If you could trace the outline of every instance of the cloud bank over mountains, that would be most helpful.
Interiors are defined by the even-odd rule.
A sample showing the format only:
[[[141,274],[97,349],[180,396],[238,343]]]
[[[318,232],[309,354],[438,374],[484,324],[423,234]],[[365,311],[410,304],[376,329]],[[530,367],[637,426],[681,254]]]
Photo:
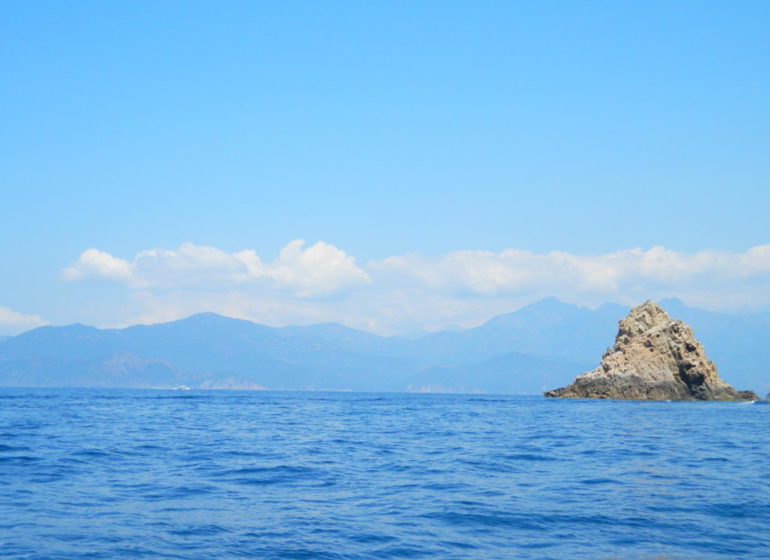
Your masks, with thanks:
[[[14,310],[8,307],[4,307],[0,306],[0,334],[9,333],[13,334],[49,324],[49,322],[36,315],[25,315]]]
[[[264,263],[253,249],[230,253],[215,248],[184,243],[178,250],[153,249],[141,252],[130,262],[94,248],[84,251],[76,262],[62,271],[62,278],[69,281],[98,278],[119,282],[133,289],[160,287],[172,288],[177,287],[254,282],[268,288],[284,291],[301,298],[326,296],[345,290],[365,286],[371,282],[369,276],[355,264],[355,259],[332,245],[320,241],[303,250],[304,240],[295,240],[282,249],[278,257],[270,263]]]
[[[370,270],[416,280],[430,288],[443,291],[469,291],[479,295],[492,296],[545,287],[555,291],[571,290],[612,294],[641,286],[676,288],[693,282],[738,281],[755,276],[764,276],[765,280],[770,279],[770,244],[753,248],[742,254],[712,251],[703,251],[689,255],[656,246],[645,252],[638,248],[597,256],[584,256],[556,251],[545,254],[535,254],[525,250],[507,249],[498,254],[486,251],[455,251],[437,259],[425,259],[417,255],[390,257],[378,262],[370,263]]]
[[[511,248],[498,253],[486,251],[457,251],[433,258],[410,253],[361,264],[343,250],[321,241],[306,247],[303,240],[294,240],[283,248],[276,259],[265,263],[253,249],[231,253],[215,248],[185,243],[176,250],[156,249],[140,252],[130,261],[93,248],[86,251],[60,275],[66,281],[104,280],[127,288],[140,312],[124,319],[125,323],[176,319],[197,311],[212,311],[274,325],[336,321],[386,334],[422,327],[438,328],[451,322],[473,325],[548,295],[585,305],[596,305],[608,301],[631,305],[648,298],[679,296],[691,304],[716,309],[770,305],[770,245],[757,246],[743,253],[707,250],[688,255],[660,247],[623,250],[603,255],[577,255],[557,251],[541,254]]]

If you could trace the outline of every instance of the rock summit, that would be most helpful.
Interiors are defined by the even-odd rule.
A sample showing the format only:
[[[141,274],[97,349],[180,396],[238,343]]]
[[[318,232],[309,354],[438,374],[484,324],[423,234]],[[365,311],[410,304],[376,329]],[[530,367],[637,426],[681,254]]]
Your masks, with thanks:
[[[628,316],[619,322],[619,329],[614,346],[606,351],[598,368],[577,377],[573,383],[563,388],[545,392],[545,397],[568,398],[650,400],[700,400],[741,401],[760,400],[753,391],[738,391],[719,378],[715,364],[707,358],[704,347],[694,336],[692,329],[680,320],[672,320],[659,305],[650,301],[631,309]]]

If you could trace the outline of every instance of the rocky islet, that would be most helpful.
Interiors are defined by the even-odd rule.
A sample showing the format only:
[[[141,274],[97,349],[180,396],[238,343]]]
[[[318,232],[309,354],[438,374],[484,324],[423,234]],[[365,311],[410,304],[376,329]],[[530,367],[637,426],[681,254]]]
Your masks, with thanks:
[[[679,320],[674,320],[656,303],[649,301],[634,308],[621,322],[614,346],[605,352],[599,367],[577,377],[574,382],[566,387],[545,392],[545,397],[562,398],[655,400],[751,401],[759,399],[753,391],[738,391],[718,377],[717,366],[707,358],[704,347],[695,337],[691,328]]]

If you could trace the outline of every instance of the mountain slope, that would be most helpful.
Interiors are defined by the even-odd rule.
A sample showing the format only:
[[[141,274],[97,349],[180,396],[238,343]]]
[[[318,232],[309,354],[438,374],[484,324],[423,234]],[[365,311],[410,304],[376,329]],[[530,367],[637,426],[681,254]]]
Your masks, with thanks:
[[[207,313],[168,323],[119,329],[99,329],[82,325],[38,328],[0,342],[0,385],[84,385],[169,386],[174,384],[218,386],[256,385],[273,389],[315,389],[381,391],[418,390],[424,385],[456,390],[540,392],[542,384],[564,374],[568,379],[597,366],[604,351],[612,344],[619,320],[628,313],[628,307],[606,304],[593,311],[548,298],[512,313],[501,315],[475,328],[458,332],[442,331],[411,340],[401,337],[386,338],[333,323],[277,328]],[[770,314],[728,315],[689,308],[677,300],[665,300],[660,304],[673,316],[690,324],[728,383],[766,393],[770,386]]]
[[[103,330],[77,325],[62,327],[43,327],[18,336],[3,345],[0,354],[0,384],[19,384],[24,371],[28,371],[29,384],[59,385],[64,382],[74,383],[79,373],[84,378],[98,363],[106,363],[123,354],[129,354],[141,360],[153,360],[163,362],[190,375],[236,375],[260,385],[276,389],[395,390],[403,386],[402,381],[415,370],[412,363],[396,358],[380,358],[375,360],[350,351],[310,332],[296,334],[242,320],[232,319],[212,314],[201,314],[170,323]],[[147,386],[148,381],[134,377],[125,378],[133,386]],[[166,386],[167,382],[156,379],[154,384]],[[105,384],[110,385],[109,376],[105,372]]]
[[[472,393],[476,392],[506,394],[540,394],[547,388],[568,382],[577,375],[585,371],[588,366],[581,364],[555,363],[518,353],[510,353],[483,362],[432,366],[422,369],[410,378],[406,390],[416,392],[449,392]]]

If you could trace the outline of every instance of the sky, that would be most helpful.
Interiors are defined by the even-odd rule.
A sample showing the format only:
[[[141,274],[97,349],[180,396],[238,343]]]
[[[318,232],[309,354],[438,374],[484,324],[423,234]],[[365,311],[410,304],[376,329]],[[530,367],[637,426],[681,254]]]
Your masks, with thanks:
[[[770,2],[717,2],[492,2],[32,2],[9,0],[0,4],[0,335],[18,333],[41,325],[79,322],[104,327],[168,321],[206,310],[277,326],[334,321],[386,335],[458,324],[469,327],[549,295],[587,306],[677,296],[689,305],[724,311],[770,310]]]

